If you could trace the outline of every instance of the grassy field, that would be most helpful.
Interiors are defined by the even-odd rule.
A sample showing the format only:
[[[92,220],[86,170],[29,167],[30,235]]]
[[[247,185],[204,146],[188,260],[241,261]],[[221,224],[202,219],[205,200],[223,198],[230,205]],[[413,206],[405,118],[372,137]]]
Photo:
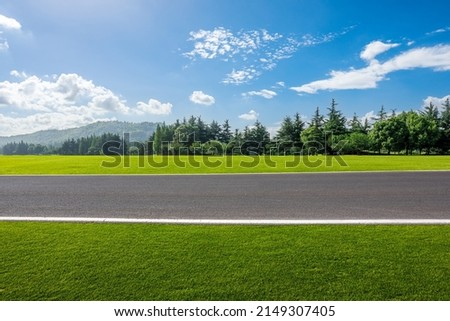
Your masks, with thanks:
[[[297,157],[292,156],[252,157],[248,156],[220,157],[187,156],[173,157],[162,156],[142,157],[132,156],[121,158],[115,158],[111,156],[0,156],[0,175],[11,174],[157,174],[194,174],[217,173],[264,173],[287,172],[319,172],[342,171],[379,171],[402,170],[450,170],[450,156],[331,156],[327,157],[323,156]]]
[[[0,222],[0,229],[0,300],[450,300],[450,226],[209,226],[34,223]]]

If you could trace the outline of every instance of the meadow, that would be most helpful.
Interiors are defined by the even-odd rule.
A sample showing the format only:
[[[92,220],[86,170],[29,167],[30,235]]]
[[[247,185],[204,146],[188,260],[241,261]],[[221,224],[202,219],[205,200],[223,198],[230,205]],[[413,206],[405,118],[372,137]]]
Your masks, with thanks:
[[[2,254],[0,269],[0,300],[273,300],[450,300],[450,226],[225,226],[120,224],[97,224],[0,222],[0,250]]]
[[[105,175],[122,174],[190,174],[227,173],[295,173],[318,172],[351,171],[381,171],[422,170],[450,170],[450,156],[400,156],[396,155],[386,156],[153,156],[93,156],[54,156],[0,156],[0,175],[43,174],[100,174]]]

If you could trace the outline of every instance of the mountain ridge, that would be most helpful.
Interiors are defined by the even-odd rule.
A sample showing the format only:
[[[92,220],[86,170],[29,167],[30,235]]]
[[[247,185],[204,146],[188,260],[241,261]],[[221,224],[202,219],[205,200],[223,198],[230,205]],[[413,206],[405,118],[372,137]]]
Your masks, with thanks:
[[[54,129],[38,131],[30,134],[17,135],[8,137],[4,136],[0,136],[0,147],[10,143],[22,141],[29,144],[39,144],[49,146],[57,146],[62,144],[66,140],[71,139],[75,139],[94,135],[99,136],[105,133],[109,133],[123,135],[123,133],[130,133],[130,141],[137,141],[142,142],[148,140],[155,130],[158,123],[148,122],[143,122],[137,123],[121,121],[100,121],[85,126],[67,129],[59,130]]]

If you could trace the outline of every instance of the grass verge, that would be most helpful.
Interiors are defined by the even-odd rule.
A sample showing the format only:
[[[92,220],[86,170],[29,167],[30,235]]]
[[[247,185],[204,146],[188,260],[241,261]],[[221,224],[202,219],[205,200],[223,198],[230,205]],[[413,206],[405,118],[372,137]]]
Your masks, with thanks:
[[[0,300],[450,300],[450,226],[222,226],[95,224],[0,222]]]
[[[148,157],[128,156],[124,157],[100,156],[0,156],[0,175],[43,174],[175,174],[239,173],[262,173],[305,172],[358,171],[424,170],[450,170],[450,156],[314,156],[232,156],[220,156],[216,157],[198,156],[154,156]]]

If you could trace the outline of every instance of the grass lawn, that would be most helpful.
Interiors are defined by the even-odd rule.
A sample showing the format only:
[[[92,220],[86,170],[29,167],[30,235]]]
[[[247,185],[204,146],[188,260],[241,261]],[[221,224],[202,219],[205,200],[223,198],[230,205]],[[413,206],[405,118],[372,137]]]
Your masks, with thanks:
[[[0,222],[0,300],[450,300],[450,226],[224,226],[48,223]]]
[[[184,156],[175,157],[171,156],[153,156],[149,157],[128,156],[124,158],[115,158],[111,156],[0,156],[0,175],[11,174],[143,174],[194,174],[217,173],[264,173],[287,172],[318,172],[341,171],[379,171],[402,170],[450,170],[450,156],[326,156],[296,156],[262,156],[258,157],[244,156],[222,157]]]

